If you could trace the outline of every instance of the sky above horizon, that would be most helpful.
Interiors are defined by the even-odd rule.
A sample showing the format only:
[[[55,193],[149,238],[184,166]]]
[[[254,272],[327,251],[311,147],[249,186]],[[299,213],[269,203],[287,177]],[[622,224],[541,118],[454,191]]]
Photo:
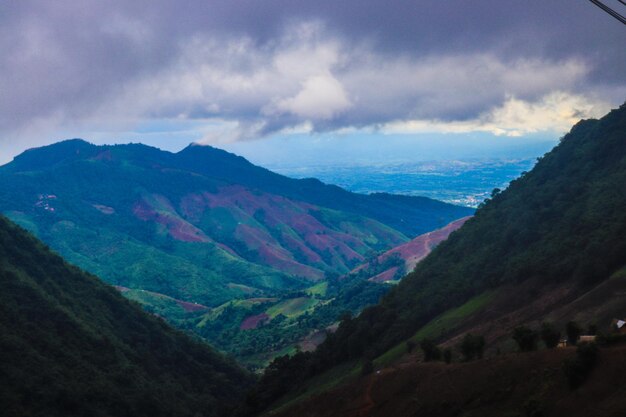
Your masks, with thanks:
[[[550,147],[580,118],[599,117],[626,100],[626,33],[624,26],[585,0],[471,0],[386,0],[303,1],[299,0],[190,0],[182,3],[162,0],[60,1],[8,0],[0,5],[0,164],[26,149],[77,136],[98,144],[140,142],[176,152],[191,142],[209,144],[240,153],[257,163],[276,164],[288,159],[294,164],[326,158],[342,162],[359,154],[365,163],[382,158],[420,157],[438,159],[447,155],[523,154]],[[624,13],[626,8],[615,0],[606,2]]]

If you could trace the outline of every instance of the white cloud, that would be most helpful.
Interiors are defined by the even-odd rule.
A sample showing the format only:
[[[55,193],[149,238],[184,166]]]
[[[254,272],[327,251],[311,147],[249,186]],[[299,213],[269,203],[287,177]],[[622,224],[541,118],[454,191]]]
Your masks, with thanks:
[[[275,112],[289,112],[306,120],[324,120],[329,119],[350,107],[351,104],[348,98],[345,90],[339,81],[330,74],[312,76],[304,81],[301,90],[293,97],[279,100],[274,106],[265,112],[270,115]]]
[[[474,119],[463,121],[418,120],[397,121],[385,124],[380,130],[385,133],[399,133],[403,134],[432,132],[453,133],[487,132],[500,136],[520,136],[540,132],[553,132],[559,134],[566,132],[580,119],[600,117],[611,109],[610,103],[587,97],[560,92],[554,92],[542,97],[534,102],[525,101],[510,96],[501,106],[495,107]]]

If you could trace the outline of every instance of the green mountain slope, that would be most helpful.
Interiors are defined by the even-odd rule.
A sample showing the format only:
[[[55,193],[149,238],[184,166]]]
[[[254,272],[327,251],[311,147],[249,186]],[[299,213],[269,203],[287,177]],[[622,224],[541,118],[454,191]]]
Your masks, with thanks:
[[[199,416],[229,415],[232,407],[241,401],[244,389],[252,383],[251,377],[235,365],[209,348],[172,329],[161,320],[150,316],[121,296],[117,291],[65,262],[21,229],[0,216],[0,408],[4,416]]]
[[[253,165],[242,158],[210,147],[191,146],[176,154],[141,145],[96,146],[81,140],[69,140],[52,145],[27,151],[0,169],[0,212],[35,234],[67,260],[115,285],[131,289],[123,294],[180,327],[196,332],[219,348],[239,356],[268,350],[281,352],[315,329],[315,322],[325,326],[337,319],[341,306],[337,305],[323,313],[324,320],[301,318],[294,333],[293,314],[283,323],[281,314],[271,315],[276,322],[262,330],[240,328],[241,321],[264,312],[254,303],[237,303],[232,300],[279,299],[274,302],[297,303],[306,289],[335,276],[344,275],[377,253],[408,241],[414,231],[431,230],[474,211],[426,199],[359,195],[315,181],[292,180]],[[327,296],[309,299],[297,313],[309,313],[335,299],[344,299],[335,287]],[[360,302],[376,302],[385,289],[364,286]],[[185,302],[209,307],[212,311],[203,318],[198,310],[180,307]],[[351,302],[350,309],[358,311],[365,305]],[[220,314],[228,304],[228,314]]]
[[[257,296],[273,295],[276,290],[304,288],[312,280],[322,279],[328,272],[343,274],[362,262],[371,253],[392,247],[408,240],[404,233],[413,229],[430,229],[472,212],[471,210],[425,199],[409,198],[388,207],[373,197],[359,195],[319,183],[311,188],[308,182],[289,179],[252,165],[242,158],[209,147],[191,146],[175,155],[142,145],[95,146],[80,140],[71,140],[28,151],[0,169],[0,211],[35,233],[69,260],[117,285],[154,291],[180,299],[216,306],[231,299],[250,295],[248,288]],[[406,218],[409,228],[396,229],[368,214],[383,212],[396,219]],[[325,206],[311,204],[314,200],[336,203]]]
[[[626,265],[626,130],[626,104],[599,120],[589,120],[578,123],[556,148],[541,158],[533,170],[515,181],[503,192],[494,194],[464,226],[442,243],[376,306],[367,309],[356,319],[344,320],[337,331],[312,355],[298,355],[275,366],[266,375],[266,387],[273,387],[260,394],[272,397],[271,391],[289,390],[300,381],[342,362],[361,359],[366,356],[382,367],[393,352],[389,348],[407,349],[399,343],[414,335],[416,341],[427,336],[454,346],[454,328],[476,329],[488,335],[488,344],[511,336],[507,334],[515,325],[539,322],[546,319],[572,320],[574,306],[593,303],[584,307],[592,324],[594,308],[603,320],[608,311],[600,312],[607,300],[591,294],[606,294],[605,283],[624,280],[620,269]],[[597,323],[608,329],[608,323]],[[278,381],[289,381],[285,387]]]

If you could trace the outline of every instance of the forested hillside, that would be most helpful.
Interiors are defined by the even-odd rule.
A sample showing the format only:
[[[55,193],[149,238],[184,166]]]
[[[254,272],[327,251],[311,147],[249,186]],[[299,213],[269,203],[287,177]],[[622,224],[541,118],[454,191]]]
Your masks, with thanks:
[[[275,295],[276,290],[305,288],[310,281],[322,280],[327,273],[345,274],[372,254],[405,242],[415,234],[431,231],[473,211],[423,198],[359,195],[312,180],[293,180],[252,165],[244,159],[210,147],[192,146],[176,154],[141,145],[95,146],[80,140],[70,140],[46,147],[27,151],[0,169],[0,210],[22,226],[30,230],[72,262],[116,285],[153,291],[186,301],[215,307],[234,298]],[[394,228],[396,221],[403,224]]]
[[[271,398],[311,376],[345,361],[378,357],[399,342],[409,337],[436,317],[445,318],[443,314],[463,305],[466,310],[478,305],[495,313],[482,316],[482,320],[513,320],[507,314],[518,309],[526,309],[546,294],[540,309],[523,312],[539,319],[597,287],[626,265],[626,104],[599,120],[581,121],[561,140],[560,144],[538,161],[534,169],[512,182],[505,191],[494,190],[492,198],[483,204],[472,219],[440,245],[376,306],[367,309],[356,319],[343,320],[337,332],[312,355],[302,354],[288,360],[277,361],[266,375],[268,391],[260,393],[261,400]],[[595,298],[595,307],[601,307],[605,301]],[[291,385],[280,385],[284,380],[291,380]],[[458,325],[459,318],[448,326]]]
[[[227,416],[242,402],[246,388],[254,381],[249,374],[207,346],[173,329],[162,320],[144,313],[139,307],[126,300],[112,287],[70,265],[20,228],[0,216],[0,408],[2,416],[150,416]]]

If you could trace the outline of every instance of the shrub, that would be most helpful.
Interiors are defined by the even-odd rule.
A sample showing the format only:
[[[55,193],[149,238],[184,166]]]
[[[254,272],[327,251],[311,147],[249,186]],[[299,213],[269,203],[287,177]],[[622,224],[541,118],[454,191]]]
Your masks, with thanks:
[[[469,361],[478,358],[482,358],[484,350],[485,342],[485,338],[481,335],[476,335],[469,333],[465,335],[461,344],[461,351],[464,357],[464,361]]]
[[[558,345],[560,338],[560,332],[555,328],[553,324],[544,322],[541,329],[541,338],[548,349],[554,348]]]
[[[536,350],[537,346],[538,335],[536,331],[524,326],[520,326],[514,329],[513,338],[518,345],[521,351],[526,352]]]
[[[420,341],[420,347],[424,354],[424,361],[426,362],[434,360],[441,360],[441,350],[437,346],[433,340],[427,338]]]
[[[582,331],[581,327],[575,322],[571,321],[567,323],[566,327],[566,331],[568,342],[569,344],[574,345],[577,343]]]

